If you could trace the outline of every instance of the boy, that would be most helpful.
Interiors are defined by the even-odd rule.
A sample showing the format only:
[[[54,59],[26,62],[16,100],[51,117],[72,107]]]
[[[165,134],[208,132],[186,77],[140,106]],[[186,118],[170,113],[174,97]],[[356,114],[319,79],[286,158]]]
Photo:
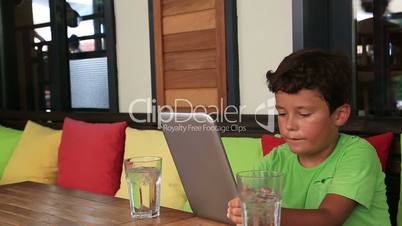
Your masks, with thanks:
[[[282,205],[281,226],[295,225],[300,226],[328,226],[333,225],[356,226],[389,226],[390,224],[385,192],[384,175],[374,148],[363,139],[357,137],[338,133],[339,127],[345,124],[351,112],[351,108],[349,104],[350,90],[351,69],[346,59],[336,56],[327,54],[319,50],[299,50],[284,59],[280,64],[276,72],[267,71],[267,79],[269,90],[275,93],[279,130],[286,143],[276,148],[259,163],[257,169],[265,169],[283,172],[285,176],[282,197]],[[237,197],[229,202],[228,216],[234,223],[242,224],[242,218],[240,201]]]

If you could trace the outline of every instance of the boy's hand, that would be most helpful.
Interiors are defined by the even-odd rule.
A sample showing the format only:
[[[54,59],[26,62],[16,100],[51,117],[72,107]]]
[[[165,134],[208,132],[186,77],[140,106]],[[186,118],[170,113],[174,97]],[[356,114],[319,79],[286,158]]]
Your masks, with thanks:
[[[242,217],[242,213],[240,200],[238,197],[229,201],[228,205],[227,216],[227,217],[235,223],[238,224],[242,224],[243,220]]]

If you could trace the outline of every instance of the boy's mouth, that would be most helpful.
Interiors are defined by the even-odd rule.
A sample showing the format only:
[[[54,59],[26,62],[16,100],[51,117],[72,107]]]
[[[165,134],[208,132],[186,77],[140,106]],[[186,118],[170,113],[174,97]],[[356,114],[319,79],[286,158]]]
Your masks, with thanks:
[[[284,139],[291,141],[300,141],[305,139],[299,138],[293,138],[287,137]]]

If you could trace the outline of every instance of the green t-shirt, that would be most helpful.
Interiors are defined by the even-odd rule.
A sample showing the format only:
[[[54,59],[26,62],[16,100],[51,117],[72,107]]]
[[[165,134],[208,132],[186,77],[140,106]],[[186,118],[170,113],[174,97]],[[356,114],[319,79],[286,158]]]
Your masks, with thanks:
[[[282,145],[275,149],[261,161],[257,165],[257,169],[266,169],[283,172],[285,176],[284,177],[283,200],[282,204],[284,208],[307,209],[318,209],[326,194],[337,194],[356,201],[358,205],[344,224],[344,226],[387,226],[391,225],[388,211],[388,206],[386,200],[386,190],[384,182],[384,174],[382,171],[379,159],[373,147],[367,142],[359,137],[341,134],[335,149],[325,161],[318,165],[312,168],[305,168],[299,162],[296,154],[292,153],[287,144]]]

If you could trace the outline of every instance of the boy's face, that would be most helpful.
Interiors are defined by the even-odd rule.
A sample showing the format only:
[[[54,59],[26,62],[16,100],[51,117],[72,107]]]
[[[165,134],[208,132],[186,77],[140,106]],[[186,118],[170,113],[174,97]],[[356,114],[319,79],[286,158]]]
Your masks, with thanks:
[[[280,133],[286,141],[290,148],[295,154],[307,156],[317,154],[327,149],[331,146],[338,135],[338,131],[339,121],[336,116],[337,110],[331,115],[326,101],[321,96],[319,92],[315,90],[302,89],[297,94],[291,94],[280,91],[275,94],[276,100],[276,106],[278,113],[278,121]]]

